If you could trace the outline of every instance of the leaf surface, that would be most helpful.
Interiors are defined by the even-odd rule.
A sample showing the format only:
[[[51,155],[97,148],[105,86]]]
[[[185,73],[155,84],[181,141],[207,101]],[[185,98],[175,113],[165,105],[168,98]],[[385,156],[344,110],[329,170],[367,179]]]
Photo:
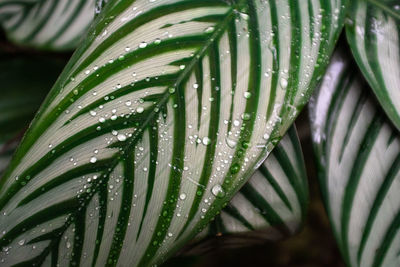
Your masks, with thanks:
[[[56,263],[145,266],[162,262],[197,234],[232,197],[254,172],[285,133],[307,100],[322,73],[343,24],[343,1],[309,1],[300,6],[297,1],[254,1],[178,0],[156,1],[133,1],[110,1],[97,17],[88,38],[77,51],[56,84],[36,118],[0,184],[0,211],[5,215],[0,223],[0,245],[9,251],[5,260],[9,266],[14,263],[33,264]],[[215,186],[221,186],[222,194],[213,194]],[[33,245],[37,247],[35,253],[25,254]]]
[[[400,2],[396,0],[356,0],[351,2],[349,16],[349,23],[346,24],[346,32],[349,43],[356,60],[369,84],[372,88],[383,108],[396,127],[400,130],[400,28]]]
[[[399,262],[398,254],[400,247],[400,207],[399,203],[400,177],[400,138],[398,132],[376,102],[367,84],[360,73],[353,68],[354,64],[348,55],[339,50],[335,55],[320,88],[313,97],[310,108],[314,146],[319,165],[319,178],[327,210],[340,248],[345,260],[349,266],[397,266]]]
[[[22,46],[27,46],[39,49],[52,50],[70,50],[75,49],[86,33],[95,13],[95,0],[0,0],[0,24],[10,40]]]
[[[293,125],[264,162],[249,180],[204,230],[195,238],[195,242],[186,246],[182,252],[186,255],[191,254],[199,255],[222,247],[227,248],[238,248],[258,244],[262,244],[269,240],[278,240],[296,233],[300,230],[305,218],[308,204],[308,186],[305,165],[299,139],[297,135],[296,129]]]

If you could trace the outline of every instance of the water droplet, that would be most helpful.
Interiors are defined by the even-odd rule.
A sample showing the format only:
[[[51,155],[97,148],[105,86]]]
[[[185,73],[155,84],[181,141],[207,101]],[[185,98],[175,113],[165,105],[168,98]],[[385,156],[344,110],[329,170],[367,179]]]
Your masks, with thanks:
[[[270,135],[266,133],[266,134],[263,135],[263,137],[266,141],[267,140],[270,138]]]
[[[210,33],[214,32],[215,28],[211,26],[209,27],[207,27],[204,32],[206,33]]]
[[[185,65],[181,65],[178,67],[182,70],[184,70],[186,66]]]
[[[23,246],[25,244],[25,240],[23,239],[21,240],[17,243],[21,246]]]
[[[280,84],[283,90],[284,89],[285,90],[287,88],[288,84],[288,82],[286,78],[281,78],[280,83]]]
[[[240,165],[237,163],[233,164],[230,168],[230,172],[231,174],[235,174],[239,172],[240,170]]]
[[[235,148],[237,144],[237,142],[235,140],[231,139],[228,137],[226,137],[226,145],[227,143],[228,147],[233,148]]]
[[[213,190],[211,190],[213,195],[219,198],[221,198],[225,196],[225,193],[221,185],[218,184],[216,185],[211,189]]]
[[[127,102],[126,100],[126,104],[125,102],[126,106],[128,106],[128,107],[132,105],[132,103],[129,99]]]
[[[180,194],[180,198],[181,200],[185,200],[186,199],[186,195],[187,194],[184,193]]]
[[[154,43],[158,45],[159,44],[161,43],[161,39],[157,38],[156,38],[154,42]]]
[[[90,163],[96,163],[97,162],[97,158],[95,157],[91,157],[90,159]]]
[[[241,116],[244,121],[247,121],[251,119],[251,114],[249,113],[243,113],[242,116]]]
[[[117,139],[122,142],[125,141],[126,141],[127,138],[125,134],[118,134]]]
[[[244,96],[247,100],[248,99],[250,98],[252,94],[249,92],[244,92]]]
[[[94,117],[94,115],[95,117],[97,113],[95,111],[91,110],[90,113],[90,115]]]
[[[143,113],[144,112],[144,108],[143,107],[139,107],[136,109],[137,113]]]
[[[66,242],[66,246],[68,250],[71,246],[71,243],[70,242]]]
[[[202,139],[202,143],[205,145],[210,145],[211,143],[211,139],[207,137],[205,137]]]
[[[147,47],[147,43],[143,41],[143,43],[142,41],[139,45],[139,48],[143,48]]]
[[[175,88],[171,87],[170,89],[169,87],[169,92],[170,94],[174,94],[175,92]]]
[[[199,87],[199,84],[195,83],[194,85],[193,83],[193,88],[196,89],[200,88]]]

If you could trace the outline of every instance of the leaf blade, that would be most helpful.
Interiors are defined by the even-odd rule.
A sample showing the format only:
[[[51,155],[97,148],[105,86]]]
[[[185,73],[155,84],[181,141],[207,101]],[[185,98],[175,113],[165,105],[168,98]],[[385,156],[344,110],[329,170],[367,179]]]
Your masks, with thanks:
[[[197,236],[194,243],[189,245],[182,253],[187,254],[197,254],[223,247],[235,248],[263,243],[269,240],[277,240],[298,232],[305,218],[308,204],[308,186],[304,160],[299,140],[294,125],[292,127],[265,161],[248,181],[221,211],[203,232]]]
[[[325,78],[319,90],[314,96],[310,110],[313,133],[314,150],[318,159],[320,183],[326,206],[336,238],[345,260],[349,266],[383,266],[396,264],[398,259],[394,252],[398,249],[395,240],[400,239],[397,232],[398,226],[399,207],[396,203],[398,184],[400,176],[398,165],[400,146],[397,131],[379,108],[373,97],[368,91],[368,86],[364,81],[360,73],[351,68],[352,63],[348,58],[347,54],[340,49],[335,55]]]
[[[95,0],[83,1],[85,0],[71,0],[67,1],[63,0],[57,1],[48,0],[44,1],[32,0],[15,1],[9,0],[4,0],[0,2],[0,24],[6,33],[8,39],[17,44],[43,50],[52,50],[59,51],[72,50],[76,48],[87,30],[94,16],[95,10]]]
[[[346,35],[356,61],[373,90],[385,111],[396,127],[400,130],[400,119],[398,102],[394,100],[399,98],[399,75],[400,71],[399,58],[400,51],[399,44],[399,26],[400,16],[398,1],[385,1],[381,2],[372,0],[360,0],[351,2],[349,18],[354,21],[346,24]]]
[[[3,246],[15,241],[15,227],[30,220],[26,208],[36,206],[28,212],[33,214],[67,204],[76,212],[66,211],[65,219],[71,228],[81,216],[72,216],[76,213],[87,211],[85,207],[99,205],[101,214],[93,223],[102,227],[92,235],[99,239],[95,251],[94,263],[148,265],[162,261],[185,243],[214,216],[250,176],[284,134],[306,102],[317,76],[324,71],[326,54],[332,50],[343,23],[342,1],[308,2],[315,13],[325,12],[324,27],[316,23],[313,27],[315,45],[307,38],[302,38],[302,66],[291,65],[296,49],[290,50],[299,34],[291,36],[292,28],[297,26],[289,15],[291,8],[301,8],[290,1],[279,2],[275,9],[268,6],[267,2],[251,1],[171,1],[111,1],[97,17],[86,42],[78,49],[41,109],[6,174],[6,179],[0,181],[0,207],[9,214],[2,225],[6,231],[1,240]],[[134,195],[130,212],[121,209],[125,196],[122,190],[130,185],[123,179],[129,169]],[[126,215],[130,224],[120,251],[113,241],[121,237],[119,224],[126,224]],[[270,49],[262,44],[264,39],[278,34],[274,27],[279,29],[279,46]],[[216,198],[210,189],[219,184],[227,194],[222,198]],[[55,239],[54,244],[63,244],[58,253],[59,257],[67,253],[65,241]],[[156,140],[151,130],[158,135],[157,151],[152,151],[150,142]],[[274,22],[269,20],[271,11],[285,19]],[[127,168],[126,157],[134,157],[134,169]],[[300,81],[290,75],[307,71],[311,76],[300,76]],[[309,70],[307,62],[319,60],[321,64]],[[279,63],[272,71],[274,56],[279,49]],[[307,15],[298,18],[296,22],[305,21],[309,26],[311,18]],[[151,164],[156,168],[154,182],[149,176]],[[327,24],[336,18],[331,13],[338,9],[337,24]],[[178,198],[183,192],[188,196],[184,202]],[[320,22],[323,16],[315,16],[314,20]],[[211,208],[203,202],[210,198]],[[54,199],[38,206],[45,199]],[[152,188],[151,198],[145,197]],[[110,252],[111,247],[116,248],[115,254]],[[89,247],[87,239],[82,247]],[[57,182],[57,187],[46,187]],[[22,179],[15,183],[16,175]],[[301,32],[309,37],[308,30]],[[267,103],[270,94],[275,96]],[[25,198],[34,193],[35,198]]]

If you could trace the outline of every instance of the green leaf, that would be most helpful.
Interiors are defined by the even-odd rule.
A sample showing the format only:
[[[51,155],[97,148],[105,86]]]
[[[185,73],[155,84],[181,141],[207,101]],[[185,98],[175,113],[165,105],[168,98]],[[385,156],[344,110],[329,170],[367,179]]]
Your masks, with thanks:
[[[3,217],[0,223],[0,246],[8,249],[8,255],[4,255],[5,263],[38,264],[50,261],[63,265],[67,262],[81,264],[145,266],[162,262],[197,234],[232,197],[253,173],[284,134],[306,102],[323,71],[343,24],[343,1],[310,1],[300,6],[297,1],[258,1],[186,0],[144,1],[111,1],[97,17],[88,38],[75,54],[43,105],[0,184],[0,209]],[[220,185],[224,194],[213,195],[212,188]],[[24,252],[34,245],[37,249],[28,254]]]
[[[354,64],[348,55],[339,50],[335,55],[319,90],[313,97],[310,107],[314,147],[319,164],[319,172],[320,182],[327,210],[338,242],[348,266],[397,266],[399,262],[398,253],[400,249],[400,207],[399,203],[400,177],[400,138],[397,130],[386,117],[377,104],[361,74],[354,70]]]
[[[189,246],[190,251],[212,250],[217,246],[239,247],[263,243],[267,240],[276,240],[297,233],[301,227],[305,217],[308,204],[308,183],[302,151],[295,127],[291,127],[288,132],[274,149],[271,154],[221,212],[197,238],[199,243]],[[212,240],[203,241],[207,237]],[[218,187],[213,189],[218,192]]]
[[[349,17],[349,21],[346,26],[346,32],[349,43],[356,60],[369,84],[389,117],[398,129],[400,129],[400,28],[400,2],[397,0],[353,0],[351,5]]]
[[[22,46],[34,47],[38,49],[53,50],[70,50],[75,49],[86,33],[95,13],[95,0],[21,0],[17,1],[13,0],[0,0],[0,25],[5,31],[9,39]]]

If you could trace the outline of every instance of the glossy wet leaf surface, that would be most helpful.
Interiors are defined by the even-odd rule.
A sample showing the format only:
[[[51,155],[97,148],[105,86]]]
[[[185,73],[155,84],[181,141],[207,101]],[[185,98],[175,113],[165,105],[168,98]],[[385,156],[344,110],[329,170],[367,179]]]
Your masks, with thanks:
[[[364,76],[369,83],[383,108],[396,127],[400,130],[400,28],[400,2],[396,0],[357,0],[351,2],[348,21],[346,28],[347,37],[354,56]]]
[[[74,55],[39,112],[0,184],[0,207],[3,218],[0,224],[0,244],[5,265],[22,264],[120,265],[145,266],[162,262],[197,234],[221,209],[250,177],[285,133],[307,101],[324,70],[343,23],[343,1],[309,1],[302,6],[296,1],[185,1],[179,0],[147,1],[111,1],[97,17],[88,38]]]

